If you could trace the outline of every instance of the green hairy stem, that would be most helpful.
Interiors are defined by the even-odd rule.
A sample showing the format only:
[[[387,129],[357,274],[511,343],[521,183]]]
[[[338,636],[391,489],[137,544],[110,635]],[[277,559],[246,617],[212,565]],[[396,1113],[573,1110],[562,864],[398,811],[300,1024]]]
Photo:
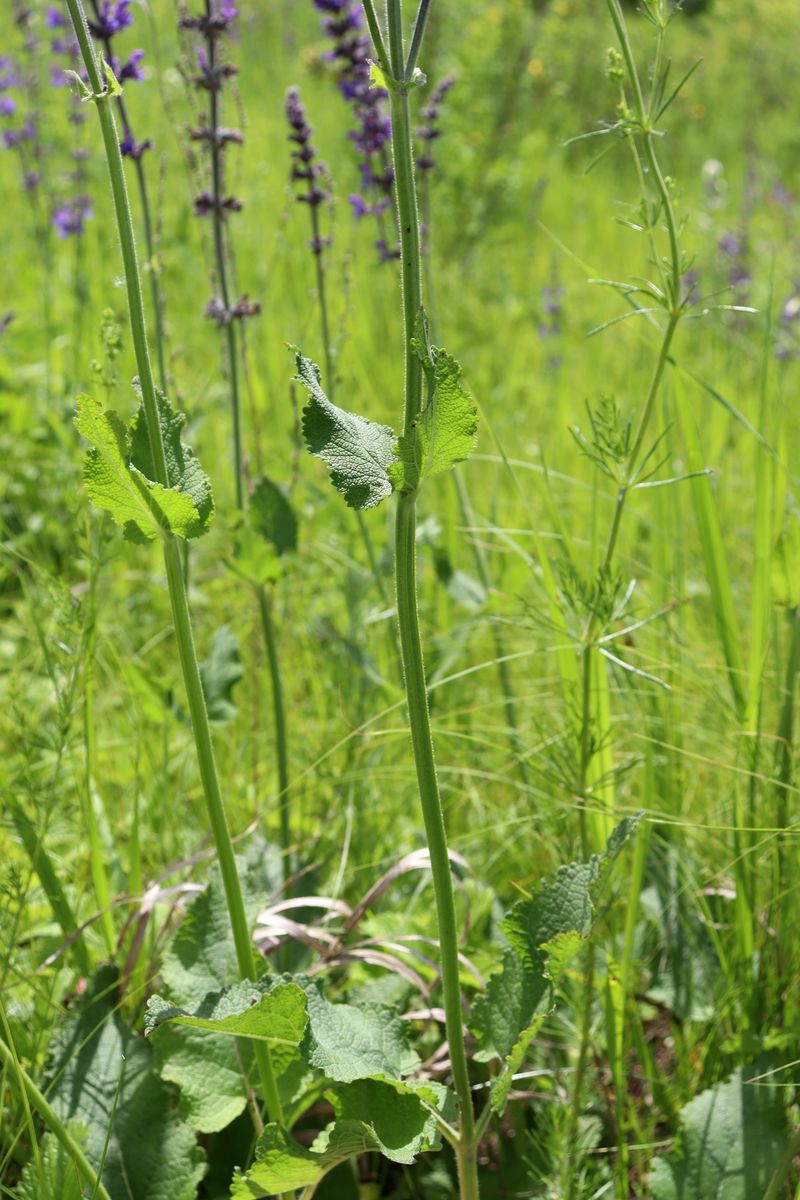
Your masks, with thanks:
[[[240,974],[244,979],[255,979],[257,971],[231,838],[221,792],[195,646],[180,547],[173,533],[164,534],[164,558],[176,639],[192,725],[200,776],[223,881]],[[67,0],[68,6],[100,122],[109,173],[123,260],[131,329],[149,440],[157,481],[166,487],[169,482],[147,336],[143,299],[131,215],[117,131],[109,99],[89,35],[82,0]],[[282,1123],[282,1109],[269,1049],[256,1043],[255,1052],[269,1119]]]
[[[397,611],[410,729],[420,799],[430,857],[436,907],[447,1037],[459,1112],[459,1137],[456,1149],[461,1200],[474,1200],[479,1196],[474,1116],[463,1030],[462,997],[459,976],[457,922],[444,816],[438,786],[417,607],[416,570],[416,492],[399,495],[396,522],[395,556]],[[402,32],[402,0],[389,0],[388,10],[391,122],[397,198],[400,227],[405,378],[404,391],[404,430],[407,435],[422,406],[422,366],[410,343],[421,304],[421,244],[414,171],[409,99],[410,80],[405,68]],[[419,24],[413,42],[417,54],[423,31]],[[365,8],[371,29],[375,18],[367,1]],[[382,46],[375,46],[383,63],[388,58]],[[422,27],[427,16],[427,4],[419,12]]]

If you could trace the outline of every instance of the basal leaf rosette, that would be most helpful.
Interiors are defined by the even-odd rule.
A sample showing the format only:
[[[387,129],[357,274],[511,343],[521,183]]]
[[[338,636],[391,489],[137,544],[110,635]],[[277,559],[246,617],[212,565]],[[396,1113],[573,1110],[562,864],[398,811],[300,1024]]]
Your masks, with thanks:
[[[224,889],[216,871],[208,888],[192,903],[165,958],[162,976],[168,995],[149,999],[144,1025],[161,1065],[161,1077],[180,1086],[182,1117],[200,1133],[220,1131],[244,1110],[248,1090],[259,1086],[251,1049],[257,1041],[268,1045],[283,1103],[287,1126],[268,1125],[259,1140],[255,1162],[235,1179],[233,1196],[266,1196],[314,1183],[343,1160],[371,1149],[399,1163],[411,1163],[418,1153],[438,1146],[437,1117],[453,1120],[451,1092],[438,1083],[413,1077],[421,1062],[409,1042],[409,1025],[388,1005],[335,1002],[327,998],[319,981],[311,977],[267,974],[254,981],[235,981],[235,953],[225,919]],[[294,1121],[324,1094],[335,1116],[308,1149],[296,1143],[288,1131]],[[258,903],[246,870],[240,870],[248,919],[254,919]]]

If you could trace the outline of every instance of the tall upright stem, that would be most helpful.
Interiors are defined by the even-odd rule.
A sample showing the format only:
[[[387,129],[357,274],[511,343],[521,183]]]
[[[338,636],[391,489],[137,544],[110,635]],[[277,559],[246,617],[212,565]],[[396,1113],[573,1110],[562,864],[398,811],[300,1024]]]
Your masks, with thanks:
[[[457,922],[444,816],[438,786],[417,606],[416,575],[416,493],[407,493],[398,497],[395,556],[397,609],[410,729],[419,793],[430,857],[437,916],[446,1029],[459,1115],[459,1145],[457,1151],[461,1200],[475,1200],[478,1195],[475,1125],[463,1031],[462,1000],[459,976]],[[422,368],[411,342],[421,303],[421,259],[419,220],[415,185],[409,103],[409,83],[405,76],[402,34],[402,0],[388,0],[389,56],[393,77],[390,83],[393,152],[400,231],[404,361],[404,430],[408,434],[422,404]]]
[[[152,329],[159,371],[159,380],[162,391],[167,392],[167,380],[163,322],[163,306],[157,268],[153,227],[147,182],[141,155],[134,153],[133,158],[138,188],[144,240],[150,284],[153,325]],[[123,97],[118,95],[116,102],[122,126],[133,147],[136,146]],[[113,57],[112,39],[105,36],[102,40],[106,61],[111,62]],[[94,14],[99,26],[101,15],[98,0],[91,0]]]
[[[217,772],[209,723],[196,652],[179,545],[173,534],[165,533],[163,541],[165,567],[178,651],[192,725],[200,776],[220,867],[240,974],[246,979],[255,979],[255,960],[240,883]],[[148,345],[143,299],[131,215],[118,136],[107,90],[101,76],[88,31],[82,0],[67,0],[68,6],[98,114],[105,148],[123,260],[132,337],[150,446],[157,483],[170,486]],[[255,1054],[269,1118],[282,1124],[282,1108],[268,1047],[256,1042]]]

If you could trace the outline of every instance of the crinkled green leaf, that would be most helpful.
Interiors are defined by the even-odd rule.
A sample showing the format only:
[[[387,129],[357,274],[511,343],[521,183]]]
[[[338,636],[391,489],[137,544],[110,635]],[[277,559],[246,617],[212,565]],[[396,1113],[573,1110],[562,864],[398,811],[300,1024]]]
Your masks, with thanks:
[[[310,360],[297,353],[297,379],[306,389],[310,400],[303,411],[303,434],[308,450],[328,464],[332,483],[353,509],[368,509],[376,506],[393,491],[388,471],[394,459],[394,435],[389,427],[372,422],[361,416],[342,410],[329,401],[321,385],[319,368]]]
[[[116,523],[122,527],[127,540],[142,543],[154,540],[158,535],[170,531],[181,537],[193,536],[199,520],[199,514],[191,497],[174,488],[165,488],[144,474],[131,460],[130,438],[125,426],[115,412],[104,410],[101,403],[84,394],[77,398],[76,428],[92,446],[85,458],[83,476],[89,498],[96,507],[108,511]]]
[[[399,492],[412,492],[421,487],[427,477],[446,471],[469,456],[474,446],[477,429],[477,406],[461,384],[462,369],[459,363],[445,351],[429,345],[427,323],[424,311],[420,310],[413,345],[422,366],[427,386],[427,403],[413,422],[410,430],[399,437],[397,444],[397,459],[390,469],[390,481]]]
[[[65,1122],[78,1121],[87,1131],[85,1154],[98,1170],[108,1138],[108,1149],[102,1179],[113,1200],[194,1200],[206,1166],[192,1130],[176,1114],[173,1094],[155,1071],[151,1047],[140,1037],[129,1030],[115,1009],[118,974],[115,968],[105,967],[97,975],[75,1009],[58,1027],[51,1045],[50,1073],[53,1083],[47,1095],[58,1117]]]
[[[23,1170],[16,1193],[18,1200],[44,1200],[49,1197],[53,1200],[83,1200],[86,1186],[71,1156],[53,1134],[47,1133],[40,1143],[41,1175],[34,1159],[30,1159]],[[85,1151],[87,1132],[84,1126],[73,1122],[69,1127],[70,1135],[81,1150]]]
[[[176,1084],[180,1091],[180,1111],[183,1118],[196,1132],[213,1133],[225,1128],[246,1108],[247,1076],[252,1068],[253,1054],[247,1045],[237,1045],[230,1039],[215,1036],[204,1031],[187,1028],[178,1029],[168,1025],[152,1041],[162,1080]]]
[[[748,1082],[759,1072],[752,1068],[737,1071],[727,1080],[703,1092],[687,1104],[681,1112],[681,1131],[676,1145],[668,1155],[654,1159],[648,1194],[655,1200],[754,1200],[763,1196],[776,1167],[787,1147],[788,1135],[785,1107],[778,1087],[768,1085],[768,1081]]]
[[[410,1164],[420,1152],[437,1146],[438,1138],[435,1114],[424,1106],[417,1091],[394,1087],[392,1083],[371,1079],[364,1079],[346,1085],[336,1090],[331,1097],[337,1120],[359,1122],[368,1126],[381,1154],[394,1162]]]
[[[243,672],[237,640],[227,626],[223,625],[214,633],[208,658],[200,664],[200,673],[209,719],[217,723],[227,723],[237,716],[238,710],[232,698],[232,688],[242,678]]]
[[[311,982],[306,991],[309,1022],[302,1051],[310,1065],[320,1070],[331,1080],[344,1083],[376,1076],[398,1079],[413,1072],[420,1060],[408,1043],[408,1025],[392,1009],[380,1004],[351,1005],[331,1003],[324,997],[316,984]]]
[[[182,1113],[195,1130],[206,1133],[221,1130],[244,1110],[246,1102],[245,1075],[257,1091],[260,1077],[253,1069],[252,1045],[245,1041],[234,1042],[232,1037],[172,1022],[153,1041],[163,1078],[180,1085]],[[167,1003],[192,1009],[201,1006],[210,992],[217,997],[229,983],[236,987],[240,979],[222,880],[216,867],[207,888],[192,902],[167,951],[162,970],[162,983]],[[270,885],[264,874],[264,854],[262,849],[249,867],[243,858],[237,861],[248,921],[252,924]],[[278,1087],[287,1107],[295,1102],[302,1075],[308,1080],[309,1069],[298,1054],[274,1048],[271,1056],[278,1072]],[[266,992],[276,982],[275,977],[266,976],[261,991]]]
[[[362,1080],[337,1089],[331,1097],[337,1119],[316,1138],[310,1149],[306,1150],[276,1125],[268,1125],[257,1142],[255,1162],[246,1175],[236,1174],[231,1193],[233,1200],[271,1196],[277,1193],[314,1184],[341,1162],[369,1151],[377,1151],[392,1161],[403,1164],[411,1164],[418,1154],[437,1145],[436,1120],[412,1091],[399,1091],[391,1083],[374,1080]]]
[[[157,403],[169,485],[191,499],[196,512],[195,520],[188,532],[181,535],[191,538],[200,536],[208,530],[214,513],[214,502],[210,481],[191,448],[182,442],[180,435],[186,421],[185,415],[174,410],[164,393],[157,392]],[[155,478],[156,474],[152,458],[143,403],[140,407],[131,425],[131,463],[150,479]]]
[[[231,1189],[231,1200],[254,1200],[316,1184],[326,1173],[341,1163],[364,1152],[377,1149],[369,1129],[360,1122],[335,1123],[319,1136],[311,1150],[305,1149],[284,1130],[273,1124],[268,1125],[258,1139],[255,1161],[245,1175],[236,1172]]]
[[[543,968],[545,957],[542,945],[557,935],[574,930],[584,937],[590,933],[594,909],[594,901],[600,896],[611,869],[621,849],[638,826],[638,817],[624,819],[615,827],[603,852],[592,856],[587,863],[575,863],[559,868],[552,883],[543,885],[533,898],[518,902],[507,915],[503,927],[512,946],[528,965],[537,971]]]
[[[275,1053],[276,1065],[282,1049],[287,1060],[302,1041],[307,1024],[305,994],[297,984],[267,975],[255,983],[244,981],[206,996],[201,1004],[191,1011],[170,1003],[159,996],[152,996],[148,1002],[145,1017],[145,1030],[150,1033],[165,1022],[268,1043]]]
[[[473,1003],[470,1023],[477,1045],[475,1060],[486,1061],[499,1057],[505,1061],[505,1070],[493,1083],[491,1102],[498,1113],[505,1107],[513,1073],[520,1068],[530,1044],[554,1004],[554,990],[581,945],[591,932],[595,905],[620,850],[637,825],[638,818],[628,818],[615,829],[604,852],[583,863],[560,867],[552,883],[545,883],[533,897],[517,903],[502,924],[510,944],[504,955],[501,969],[489,979],[485,993]]]
[[[179,1086],[181,1115],[196,1132],[213,1133],[224,1129],[245,1110],[248,1089],[259,1093],[261,1080],[255,1064],[254,1042],[218,1036],[205,1030],[183,1027],[166,1022],[152,1042],[162,1078]],[[273,1052],[270,1057],[278,1071],[277,1082],[284,1113],[290,1122],[314,1080],[314,1074],[297,1051],[288,1061],[282,1050],[279,1055]]]
[[[239,971],[224,888],[219,869],[214,867],[207,887],[191,904],[171,941],[163,962],[161,974],[163,989],[168,999],[191,1008],[200,1005],[208,993],[221,991],[225,986],[239,981]],[[244,860],[236,858],[248,921],[253,926],[264,897],[255,892],[250,884]]]
[[[251,526],[260,536],[272,546],[279,557],[297,550],[298,532],[297,519],[291,504],[282,489],[265,475],[256,485],[249,500],[248,514]]]

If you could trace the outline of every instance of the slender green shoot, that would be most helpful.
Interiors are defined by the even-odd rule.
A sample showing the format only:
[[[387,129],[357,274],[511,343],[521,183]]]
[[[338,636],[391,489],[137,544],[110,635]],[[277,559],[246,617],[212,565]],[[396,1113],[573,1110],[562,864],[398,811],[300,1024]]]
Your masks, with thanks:
[[[224,886],[239,969],[243,979],[255,979],[256,965],[234,853],[218,777],[209,722],[196,653],[180,549],[175,535],[167,529],[163,537],[165,567],[178,651],[193,729],[199,770]],[[102,78],[92,45],[81,0],[68,0],[68,7],[88,78],[90,95],[98,113],[109,172],[123,260],[131,329],[151,453],[158,485],[170,486],[148,344],[143,300],[132,221],[116,127],[109,99],[112,93],[108,80]],[[282,1107],[268,1048],[256,1045],[256,1057],[269,1118],[282,1124]]]

